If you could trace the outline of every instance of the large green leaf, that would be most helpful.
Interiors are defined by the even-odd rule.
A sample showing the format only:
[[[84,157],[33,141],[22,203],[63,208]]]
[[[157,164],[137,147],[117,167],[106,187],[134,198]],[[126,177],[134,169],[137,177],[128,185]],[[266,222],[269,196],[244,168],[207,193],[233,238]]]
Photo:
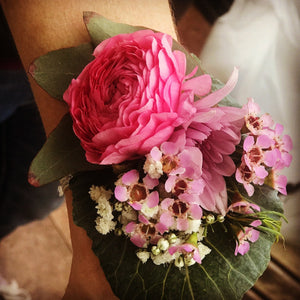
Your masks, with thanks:
[[[29,182],[36,187],[59,179],[70,174],[85,170],[93,170],[103,168],[105,167],[91,164],[86,161],[84,151],[80,144],[80,142],[73,132],[72,125],[72,120],[69,114],[66,114],[63,118],[55,130],[51,133],[43,147],[34,159],[30,167],[29,174]]]
[[[76,47],[61,49],[50,52],[38,58],[31,64],[29,72],[40,86],[53,97],[59,100],[63,100],[63,94],[70,84],[72,79],[77,77],[83,69],[93,58],[92,54],[93,52],[93,48],[91,42],[86,44],[83,44]]]
[[[210,230],[204,243],[212,249],[211,253],[205,257],[201,265],[196,264],[186,269],[179,269],[173,265],[157,266],[150,261],[145,264],[141,263],[135,255],[136,248],[126,237],[119,237],[112,234],[104,236],[99,234],[95,228],[96,211],[94,202],[89,197],[88,190],[92,184],[111,186],[115,180],[113,172],[90,172],[78,174],[69,182],[73,193],[73,215],[75,223],[84,228],[89,236],[93,241],[93,249],[98,258],[115,294],[122,299],[214,299],[240,299],[247,290],[253,286],[255,282],[266,268],[270,258],[270,248],[275,238],[262,232],[258,241],[251,245],[250,251],[244,256],[234,256],[235,242],[232,237],[226,233],[221,225],[214,226],[213,231]],[[282,212],[281,204],[275,192],[269,188],[264,186],[259,189],[251,199],[256,202],[264,209]]]
[[[132,33],[136,31],[146,29],[145,27],[137,26],[133,26],[126,24],[114,22],[94,12],[87,11],[83,13],[83,17],[84,21],[93,43],[95,47],[104,40],[119,34],[128,33]]]

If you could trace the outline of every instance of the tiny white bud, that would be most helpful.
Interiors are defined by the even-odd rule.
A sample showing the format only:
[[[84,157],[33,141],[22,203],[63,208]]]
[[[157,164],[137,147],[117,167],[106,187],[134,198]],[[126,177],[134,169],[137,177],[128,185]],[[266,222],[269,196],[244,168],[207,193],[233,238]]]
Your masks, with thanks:
[[[114,232],[116,236],[121,236],[123,232],[121,228],[116,228]]]
[[[210,224],[214,223],[215,219],[214,215],[210,214],[206,216],[206,223],[208,224]]]
[[[156,246],[153,246],[151,249],[152,254],[154,255],[158,255],[160,253],[160,249]]]
[[[166,251],[169,247],[169,243],[166,239],[162,238],[158,241],[157,246],[161,251]]]
[[[183,256],[180,256],[176,258],[174,263],[176,267],[181,268],[184,266],[184,261],[182,257]]]
[[[185,265],[190,266],[194,264],[195,264],[195,260],[189,256],[186,256],[184,260]]]
[[[224,222],[225,218],[226,217],[222,215],[218,215],[217,217],[217,221],[221,223]]]
[[[170,244],[174,244],[177,240],[177,236],[173,233],[171,233],[168,238],[168,240]]]
[[[121,202],[116,202],[114,206],[116,211],[121,212],[123,209],[123,203]]]

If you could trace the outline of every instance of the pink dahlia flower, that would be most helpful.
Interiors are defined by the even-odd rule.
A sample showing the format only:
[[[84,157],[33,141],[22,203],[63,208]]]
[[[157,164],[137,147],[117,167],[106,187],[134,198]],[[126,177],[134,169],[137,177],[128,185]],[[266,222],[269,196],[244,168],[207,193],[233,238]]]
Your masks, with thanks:
[[[210,92],[211,84],[211,77],[207,75],[191,78],[194,73],[186,76],[186,58],[184,53],[180,51],[172,51],[172,38],[166,34],[156,33],[150,30],[143,30],[128,34],[121,34],[108,39],[99,44],[94,51],[95,59],[87,65],[77,79],[73,79],[64,96],[64,100],[68,103],[73,121],[74,132],[80,140],[88,161],[97,164],[114,164],[129,160],[138,158],[150,152],[153,147],[161,145],[172,135],[174,128],[182,124],[190,118],[196,110],[193,105],[194,95],[203,96]]]

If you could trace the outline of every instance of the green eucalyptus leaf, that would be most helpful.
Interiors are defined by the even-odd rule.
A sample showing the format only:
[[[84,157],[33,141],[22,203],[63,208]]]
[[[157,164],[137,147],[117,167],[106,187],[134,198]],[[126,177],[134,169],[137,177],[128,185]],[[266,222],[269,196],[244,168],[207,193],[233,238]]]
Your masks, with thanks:
[[[137,26],[133,26],[126,24],[121,23],[117,23],[105,18],[102,16],[94,12],[87,11],[83,13],[83,18],[93,43],[95,47],[104,40],[119,34],[130,33],[140,30],[146,29],[145,27]]]
[[[70,84],[72,79],[77,77],[83,69],[93,58],[92,54],[93,52],[93,47],[91,43],[87,43],[75,47],[56,50],[48,53],[36,59],[30,66],[29,72],[40,86],[53,97],[59,100],[63,100],[63,94]]]
[[[253,286],[256,281],[262,274],[266,268],[270,259],[270,248],[275,238],[262,232],[258,241],[251,244],[250,251],[243,256],[234,256],[235,242],[232,236],[224,231],[223,227],[219,223],[214,226],[213,230],[209,229],[207,237],[203,242],[213,251],[205,257],[201,265],[197,264],[180,270],[172,264],[155,266],[150,259],[144,264],[137,258],[135,253],[137,249],[124,235],[120,237],[113,234],[101,235],[95,230],[95,220],[97,216],[95,207],[96,203],[89,198],[88,191],[92,184],[113,188],[113,184],[116,179],[112,171],[105,172],[87,172],[78,174],[69,182],[73,195],[73,216],[76,224],[84,228],[93,242],[93,250],[99,259],[105,274],[115,294],[121,299],[213,299],[241,299],[244,293]],[[282,207],[280,201],[273,190],[264,186],[258,189],[252,198],[264,209],[282,212]]]
[[[82,148],[78,139],[75,135],[72,128],[72,120],[69,114],[66,114],[57,127],[49,136],[45,144],[36,156],[31,164],[28,177],[29,182],[34,186],[38,186],[58,180],[68,175],[85,170],[93,170],[105,167],[88,163],[85,158],[85,154],[83,148]]]

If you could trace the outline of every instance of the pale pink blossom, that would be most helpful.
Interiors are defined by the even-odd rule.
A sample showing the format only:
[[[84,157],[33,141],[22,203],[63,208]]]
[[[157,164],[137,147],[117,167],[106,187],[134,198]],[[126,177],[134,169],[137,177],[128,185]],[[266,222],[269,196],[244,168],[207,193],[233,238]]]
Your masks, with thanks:
[[[162,233],[170,229],[181,230],[179,231],[184,231],[188,230],[189,226],[189,219],[193,219],[197,220],[201,219],[202,215],[202,211],[201,207],[197,204],[192,202],[189,203],[179,199],[174,200],[173,198],[165,198],[161,203],[161,215],[157,227],[160,233]]]
[[[237,237],[239,241],[236,241],[235,255],[239,254],[243,255],[247,253],[249,251],[250,247],[249,241],[250,242],[254,243],[255,242],[259,239],[259,231],[254,229],[253,227],[254,227],[258,227],[263,223],[259,220],[254,220],[250,225],[251,227],[244,227],[244,231],[242,230],[239,232]]]
[[[125,230],[127,234],[129,234],[131,242],[140,248],[147,247],[149,243],[153,244],[157,244],[158,241],[161,237],[158,232],[156,228],[156,225],[147,220],[147,219],[141,216],[139,217],[140,223],[131,222],[127,224]]]
[[[175,254],[177,252],[181,253],[185,255],[191,255],[194,260],[198,263],[201,264],[201,259],[198,247],[188,243],[183,244],[170,247],[168,250],[171,255]]]
[[[125,173],[121,178],[121,179],[116,182],[116,186],[114,192],[116,199],[122,202],[126,201],[136,210],[141,210],[144,203],[150,208],[157,206],[159,202],[159,195],[157,191],[149,191],[154,188],[158,184],[158,180],[148,177],[150,176],[145,176],[142,183],[139,182],[139,174],[137,170],[133,169]]]

